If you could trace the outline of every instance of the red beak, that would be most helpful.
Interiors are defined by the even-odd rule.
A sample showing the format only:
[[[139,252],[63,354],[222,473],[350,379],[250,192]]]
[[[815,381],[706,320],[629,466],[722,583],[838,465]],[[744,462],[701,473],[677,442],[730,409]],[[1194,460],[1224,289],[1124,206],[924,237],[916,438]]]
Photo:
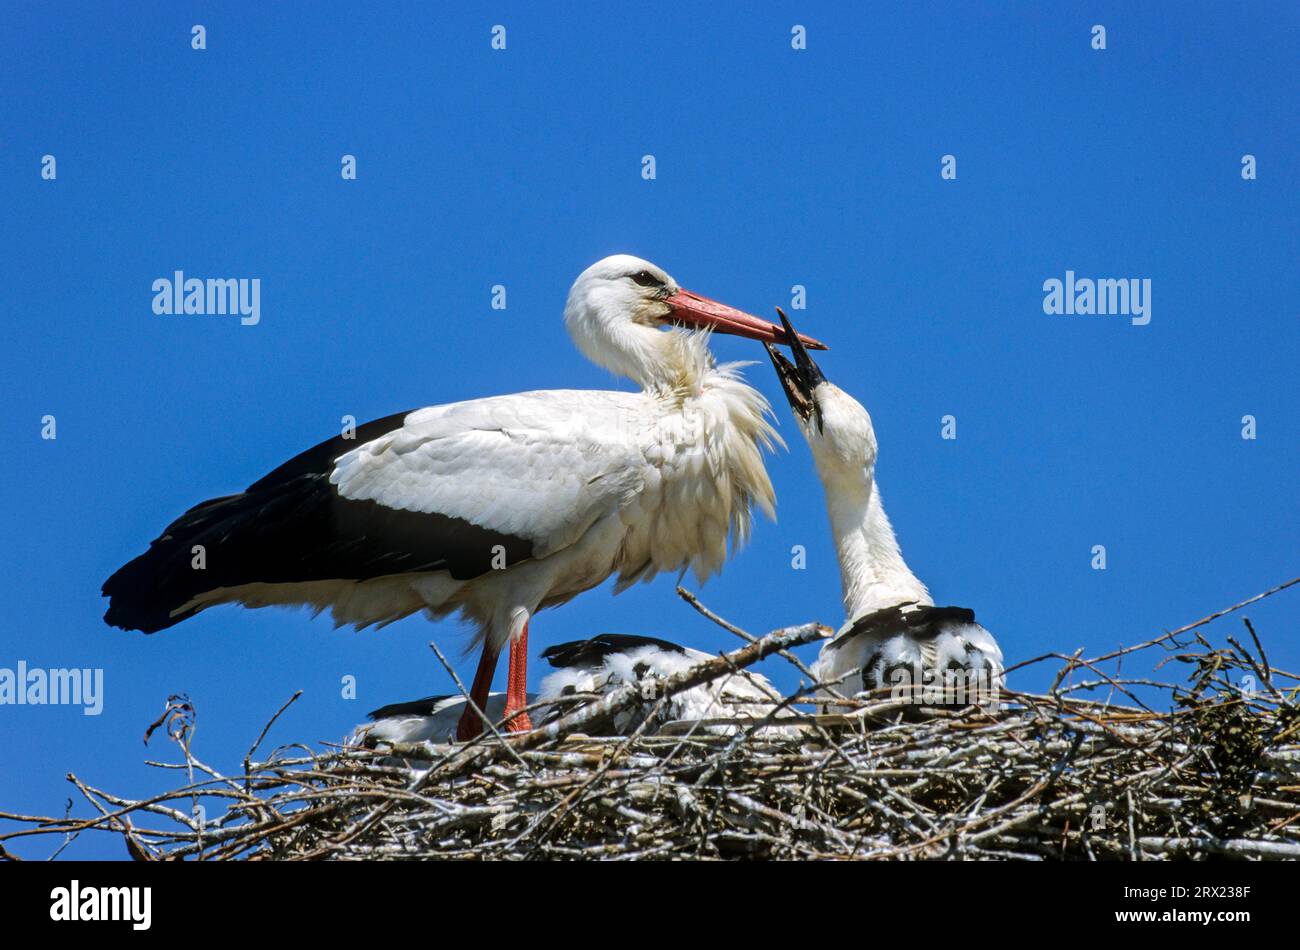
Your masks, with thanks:
[[[731,334],[762,341],[789,344],[790,338],[784,328],[721,303],[683,289],[665,300],[672,310],[671,321],[690,327],[709,328],[718,333]],[[799,340],[809,349],[824,350],[829,349],[826,345],[808,336],[797,334]]]

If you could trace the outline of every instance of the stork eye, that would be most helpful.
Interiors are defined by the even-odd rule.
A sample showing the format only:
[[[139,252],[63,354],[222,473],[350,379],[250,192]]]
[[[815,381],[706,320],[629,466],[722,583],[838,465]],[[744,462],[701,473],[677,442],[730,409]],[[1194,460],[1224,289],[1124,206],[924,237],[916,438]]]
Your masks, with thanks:
[[[649,287],[662,286],[663,282],[648,271],[642,269],[641,271],[628,275],[631,279],[639,285],[645,287]]]

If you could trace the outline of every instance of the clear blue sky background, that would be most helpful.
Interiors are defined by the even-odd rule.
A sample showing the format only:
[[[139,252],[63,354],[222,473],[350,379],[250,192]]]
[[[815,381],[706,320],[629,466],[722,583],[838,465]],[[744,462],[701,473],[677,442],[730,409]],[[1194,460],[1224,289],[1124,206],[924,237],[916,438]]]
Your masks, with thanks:
[[[338,431],[339,421],[518,389],[623,386],[576,354],[559,319],[568,284],[591,261],[621,250],[652,258],[689,287],[765,316],[806,284],[804,329],[834,344],[822,366],[872,410],[880,443],[879,481],[908,558],[941,602],[974,606],[1013,662],[1047,650],[1100,652],[1188,622],[1300,574],[1297,397],[1297,9],[1294,3],[934,5],[725,4],[723,11],[567,5],[562,15],[519,4],[163,4],[8,4],[0,47],[0,190],[5,356],[1,666],[104,667],[107,697],[97,719],[67,707],[0,707],[0,810],[61,812],[70,771],[98,786],[141,797],[163,785],[144,757],[175,758],[166,740],[140,741],[169,693],[186,691],[197,705],[199,756],[231,771],[268,717],[297,688],[305,693],[268,742],[337,740],[373,706],[450,688],[427,644],[434,637],[472,674],[457,624],[410,619],[376,634],[340,631],[301,612],[217,609],[153,638],[106,628],[99,584],[193,502],[242,488],[288,456]],[[771,458],[780,523],[759,522],[752,545],[701,593],[717,611],[755,632],[806,619],[840,621],[839,581],[814,470],[767,365],[749,374],[776,405],[791,451]],[[668,577],[613,599],[607,586],[537,619],[532,648],[610,630],[663,635],[710,650],[735,644],[678,600]],[[179,268],[189,275],[262,278],[262,324],[243,328],[232,318],[154,316],[150,283]],[[1083,276],[1151,278],[1153,321],[1043,315],[1042,282],[1069,269]],[[1299,588],[1249,609],[1278,666],[1300,668]],[[116,841],[80,841],[67,854],[122,858]],[[764,359],[755,343],[718,339],[723,359]],[[1036,667],[1015,684],[1043,689],[1051,671]],[[508,310],[490,310],[490,286],[508,286]],[[359,180],[340,179],[342,154],[357,155]],[[508,50],[488,48],[494,23],[508,26]],[[57,415],[58,441],[39,439],[43,414]],[[191,24],[207,25],[207,51],[190,49]],[[1091,24],[1107,26],[1108,50],[1090,49]],[[940,180],[941,155],[957,156],[958,180]],[[1257,155],[1259,180],[1241,179],[1242,154]],[[792,24],[807,26],[808,50],[790,49]],[[957,441],[939,438],[944,414],[958,418]],[[45,153],[57,156],[57,181],[38,176]],[[1090,569],[1092,545],[1106,545],[1108,569]],[[359,698],[340,699],[343,675],[357,676]],[[790,569],[794,544],[808,547],[807,570]],[[640,178],[645,153],[657,156],[657,181]],[[1258,418],[1257,440],[1240,438],[1244,414]]]

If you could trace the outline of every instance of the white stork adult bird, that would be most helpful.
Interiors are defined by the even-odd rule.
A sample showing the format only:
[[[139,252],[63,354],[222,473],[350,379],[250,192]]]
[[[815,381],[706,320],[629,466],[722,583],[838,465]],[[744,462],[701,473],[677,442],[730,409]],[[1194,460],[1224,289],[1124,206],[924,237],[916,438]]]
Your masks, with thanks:
[[[592,361],[639,384],[638,392],[555,390],[504,395],[398,413],[357,428],[354,440],[334,437],[287,461],[241,493],[201,502],[171,524],[146,552],[121,568],[104,583],[108,624],[153,634],[217,604],[300,605],[331,611],[336,625],[384,625],[421,610],[434,619],[458,612],[474,624],[483,650],[470,694],[483,709],[501,648],[510,643],[506,706],[507,729],[525,731],[527,637],[531,617],[617,575],[620,589],[660,572],[692,569],[701,581],[721,569],[730,537],[736,544],[746,537],[753,503],[772,516],[774,494],[759,451],[777,440],[763,396],[743,382],[734,364],[717,366],[708,348],[709,331],[784,342],[784,330],[773,324],[683,289],[663,269],[635,257],[615,254],[587,268],[571,286],[564,319],[576,346]],[[463,740],[477,735],[482,724],[468,707],[457,730]],[[201,547],[207,563],[203,570],[191,566]]]
[[[794,366],[770,345],[766,346],[800,428],[810,447],[823,489],[840,567],[846,621],[834,638],[824,644],[812,671],[822,683],[841,683],[836,689],[852,694],[887,686],[909,685],[923,687],[919,695],[940,698],[929,705],[968,705],[968,700],[954,692],[955,702],[945,702],[939,690],[955,686],[980,706],[995,696],[1003,678],[1003,656],[993,636],[975,621],[974,612],[963,607],[936,607],[925,585],[909,570],[883,507],[874,474],[878,448],[870,415],[860,402],[828,381],[796,337],[792,344]],[[784,312],[777,311],[788,334],[794,331]]]

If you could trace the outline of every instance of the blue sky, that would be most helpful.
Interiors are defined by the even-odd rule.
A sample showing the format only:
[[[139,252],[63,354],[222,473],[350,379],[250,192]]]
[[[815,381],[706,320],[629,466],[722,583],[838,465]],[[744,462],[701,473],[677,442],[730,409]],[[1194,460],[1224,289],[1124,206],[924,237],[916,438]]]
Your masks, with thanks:
[[[341,632],[303,612],[214,610],[153,638],[104,627],[99,584],[192,503],[239,489],[340,425],[424,405],[531,388],[625,388],[574,351],[559,319],[568,284],[592,260],[623,250],[655,260],[686,286],[763,316],[807,286],[800,327],[832,344],[822,368],[872,411],[880,444],[879,482],[908,560],[941,602],[973,606],[1013,662],[1049,650],[1095,654],[1176,627],[1300,574],[1296,477],[1300,466],[1296,62],[1300,15],[1293,4],[905,5],[849,11],[826,4],[758,3],[688,11],[569,4],[560,16],[524,4],[152,4],[122,14],[94,4],[10,5],[0,43],[0,194],[6,349],[2,666],[104,668],[105,710],[0,706],[0,810],[58,813],[71,793],[63,774],[141,797],[162,785],[144,757],[174,758],[163,740],[139,741],[169,693],[187,692],[197,706],[199,756],[229,770],[287,696],[305,690],[268,742],[337,740],[372,707],[450,688],[427,644],[433,638],[472,676],[458,625],[409,619],[378,633]],[[809,619],[841,621],[838,578],[817,480],[769,367],[759,363],[749,376],[773,401],[791,450],[769,460],[780,513],[701,595],[709,606],[755,633]],[[679,601],[666,577],[615,598],[603,587],[534,622],[531,648],[606,631],[644,632],[715,650],[734,643]],[[261,322],[153,314],[151,283],[179,269],[192,276],[261,278]],[[1152,320],[1043,313],[1043,281],[1077,275],[1152,280]],[[1300,669],[1300,587],[1248,609],[1277,666]],[[721,358],[764,360],[756,343],[718,339]],[[81,840],[67,854],[123,858],[117,842]],[[1012,685],[1041,690],[1053,671],[1037,666]],[[490,309],[491,285],[507,286],[508,309]],[[357,156],[358,180],[340,179],[342,155]],[[791,25],[807,26],[807,50],[791,50]],[[490,28],[507,26],[507,50],[490,49]],[[341,676],[357,677],[358,699],[340,699]],[[1090,48],[1092,24],[1106,25],[1107,50]],[[190,49],[194,23],[207,26],[207,50]],[[44,414],[57,417],[57,440],[39,438]],[[807,570],[790,569],[794,544],[807,546]],[[1242,180],[1242,155],[1256,155],[1258,179]],[[57,180],[41,180],[43,155],[56,156]],[[940,438],[942,416],[956,416],[957,439]],[[944,154],[956,156],[957,179],[940,178]],[[1107,570],[1090,567],[1095,544],[1106,545]],[[640,177],[644,154],[656,156],[656,180]],[[1241,438],[1243,415],[1257,418],[1257,439]]]

